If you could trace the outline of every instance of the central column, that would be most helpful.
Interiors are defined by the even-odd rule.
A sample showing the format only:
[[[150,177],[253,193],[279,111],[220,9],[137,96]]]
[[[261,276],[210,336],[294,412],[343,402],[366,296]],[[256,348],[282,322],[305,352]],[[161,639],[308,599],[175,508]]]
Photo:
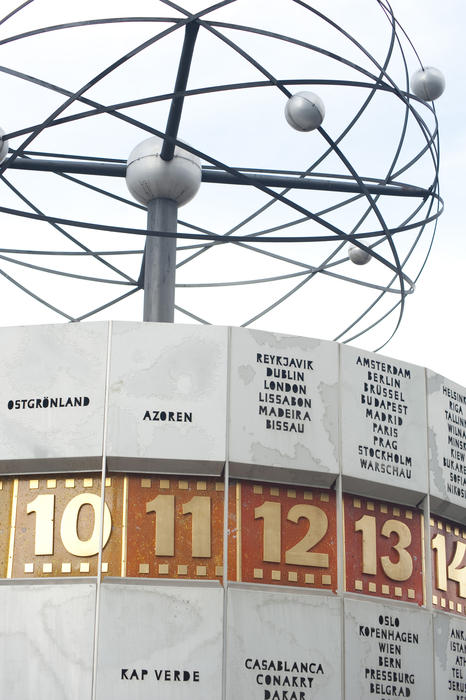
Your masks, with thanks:
[[[142,274],[144,293],[143,321],[174,322],[174,303],[176,260],[176,236],[165,236],[166,232],[176,234],[178,208],[192,199],[198,190],[201,182],[201,165],[198,157],[176,145],[184,99],[195,43],[199,28],[197,21],[193,20],[185,24],[185,34],[174,89],[163,140],[154,136],[147,139],[133,149],[128,160],[126,175],[128,188],[135,198],[146,206],[148,211],[147,228],[149,232],[146,240]]]
[[[174,322],[175,275],[176,271],[176,237],[148,236],[146,240],[144,260],[144,298],[143,321]],[[147,207],[148,212],[147,227],[149,231],[176,233],[178,205],[175,200],[164,198],[155,198],[148,202]]]

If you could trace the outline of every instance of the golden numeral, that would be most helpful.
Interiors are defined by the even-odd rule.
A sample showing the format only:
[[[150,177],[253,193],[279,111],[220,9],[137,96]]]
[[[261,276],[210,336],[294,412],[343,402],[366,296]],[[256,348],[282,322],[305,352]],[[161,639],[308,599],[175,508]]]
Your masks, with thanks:
[[[459,569],[463,561],[466,551],[466,543],[457,540],[456,545],[455,554],[452,561],[448,567],[448,577],[459,584],[459,596],[466,599],[466,565]]]
[[[382,536],[389,538],[393,532],[398,536],[398,542],[391,547],[398,553],[398,562],[394,563],[388,556],[382,556],[381,560],[382,568],[389,579],[400,582],[408,580],[411,576],[413,571],[413,562],[410,553],[405,550],[410,546],[412,539],[411,531],[407,525],[400,521],[391,519],[384,522],[381,532]]]
[[[156,512],[155,551],[156,556],[175,556],[175,495],[161,494],[146,504],[146,513]],[[182,515],[192,515],[192,557],[211,558],[211,498],[207,496],[193,496],[189,502],[182,504]]]
[[[377,571],[376,533],[376,520],[374,516],[363,515],[355,524],[355,532],[362,531],[362,573],[372,575],[376,575]]]
[[[318,553],[308,551],[322,540],[328,529],[328,519],[326,513],[321,509],[316,506],[303,504],[299,504],[292,507],[288,513],[287,519],[296,523],[302,518],[307,518],[309,525],[307,533],[295,546],[285,552],[285,560],[287,564],[313,566],[327,568],[329,567],[329,555],[325,553]]]
[[[264,522],[263,527],[263,561],[278,563],[281,561],[281,504],[277,502],[265,502],[260,506],[255,508],[254,515],[255,519],[259,519],[263,518]]]
[[[38,495],[32,502],[27,504],[27,514],[35,512],[36,516],[35,541],[35,555],[49,555],[53,554],[54,526],[54,506],[55,496],[51,494]]]
[[[285,563],[289,564],[329,568],[329,554],[309,551],[322,540],[328,529],[328,519],[326,513],[316,506],[304,504],[298,504],[291,507],[287,515],[287,520],[296,523],[302,518],[307,519],[309,524],[308,530],[303,538],[285,552]],[[254,519],[264,519],[263,530],[263,555],[262,560],[266,562],[281,563],[281,503],[267,501],[255,508]]]
[[[84,557],[92,556],[98,553],[99,549],[100,524],[101,518],[101,497],[95,494],[89,493],[83,493],[72,498],[64,509],[61,521],[60,533],[63,544],[66,550],[75,556]],[[84,505],[90,505],[94,511],[94,526],[91,536],[86,540],[81,540],[78,534],[78,522],[80,510]],[[102,548],[106,545],[110,536],[111,530],[111,515],[107,504],[104,504],[104,514],[103,537]]]
[[[398,542],[391,547],[398,553],[398,561],[394,562],[386,555],[379,558],[383,570],[387,577],[395,581],[405,581],[411,577],[413,569],[413,563],[411,555],[406,549],[411,543],[412,538],[410,528],[404,523],[397,520],[390,519],[385,521],[381,529],[382,536],[389,538],[393,532],[398,536]],[[377,568],[376,517],[365,515],[354,524],[355,532],[362,531],[362,573],[376,576]]]
[[[207,496],[194,496],[190,501],[182,505],[182,511],[184,515],[188,514],[192,514],[192,557],[198,557],[211,558],[211,499]]]
[[[459,597],[466,598],[466,565],[461,567],[466,553],[466,544],[460,541],[456,541],[455,552],[451,562],[447,567],[445,535],[437,534],[432,540],[431,544],[432,548],[436,553],[435,562],[436,588],[439,590],[447,591],[447,587],[448,579],[455,581],[459,584]]]
[[[156,556],[174,556],[174,546],[175,536],[174,532],[175,522],[174,495],[159,495],[151,501],[146,504],[146,513],[156,512],[155,549]]]
[[[80,494],[71,499],[65,508],[62,515],[60,533],[63,545],[68,552],[76,556],[85,557],[97,554],[99,550],[99,542],[101,498],[95,494]],[[55,496],[51,494],[38,495],[32,502],[27,504],[27,514],[36,513],[35,544],[35,555],[53,555],[53,547],[55,520]],[[90,505],[94,511],[94,526],[92,534],[88,540],[80,540],[78,533],[78,522],[80,510],[85,505]],[[103,547],[107,544],[111,531],[111,515],[108,507],[105,503],[104,510]]]
[[[435,565],[436,587],[439,590],[447,591],[447,567],[446,554],[445,535],[437,534],[432,540],[431,544],[432,548],[436,553],[435,560]]]

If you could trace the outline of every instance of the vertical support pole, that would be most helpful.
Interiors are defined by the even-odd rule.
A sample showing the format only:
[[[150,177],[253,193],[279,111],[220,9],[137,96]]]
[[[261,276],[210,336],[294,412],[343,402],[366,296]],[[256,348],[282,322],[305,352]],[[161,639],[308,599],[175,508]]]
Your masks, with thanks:
[[[174,306],[176,259],[176,238],[148,236],[145,245],[144,276],[144,306],[143,321],[174,322]],[[178,206],[175,200],[160,198],[149,201],[147,207],[148,211],[147,230],[177,233],[177,214]]]

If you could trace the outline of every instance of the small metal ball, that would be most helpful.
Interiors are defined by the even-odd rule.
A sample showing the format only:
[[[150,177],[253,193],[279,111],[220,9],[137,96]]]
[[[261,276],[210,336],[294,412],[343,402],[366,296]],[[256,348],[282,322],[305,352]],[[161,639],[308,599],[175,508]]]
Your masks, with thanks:
[[[415,72],[411,79],[411,90],[414,95],[420,99],[426,101],[432,101],[441,96],[445,89],[445,79],[441,71],[433,67],[426,67]]]
[[[358,247],[351,244],[348,249],[348,254],[350,259],[354,264],[359,265],[364,265],[368,263],[372,257],[369,252],[365,251]]]
[[[163,160],[160,155],[163,142],[159,137],[152,137],[143,141],[134,148],[127,161],[126,180],[128,188],[136,200],[145,205],[154,199],[163,198],[173,200],[181,207],[192,199],[199,189],[201,182],[201,167],[199,158],[180,147],[176,147],[172,160],[168,161]]]
[[[299,131],[306,132],[316,129],[322,124],[325,114],[325,108],[322,100],[316,94],[306,91],[297,93],[289,98],[286,104],[285,111],[285,116],[288,123],[295,129]]]
[[[8,154],[9,143],[8,140],[0,140],[0,164],[1,163],[5,160]],[[0,128],[0,139],[4,136],[5,132]]]

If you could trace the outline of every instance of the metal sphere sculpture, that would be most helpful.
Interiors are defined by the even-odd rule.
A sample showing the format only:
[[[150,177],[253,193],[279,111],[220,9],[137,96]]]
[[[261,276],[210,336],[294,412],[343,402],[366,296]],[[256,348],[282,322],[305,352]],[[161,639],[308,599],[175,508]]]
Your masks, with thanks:
[[[322,101],[318,96],[311,92],[303,91],[296,94],[290,97],[286,104],[285,111],[285,116],[287,121],[292,127],[298,131],[311,131],[317,128],[322,124],[325,114],[325,108]]]
[[[196,194],[201,184],[201,166],[199,158],[186,150],[179,147],[175,148],[173,158],[167,161],[162,159],[161,154],[164,141],[156,136],[145,140],[133,149],[127,161],[126,178],[128,189],[136,200],[146,206],[154,199],[161,198],[174,200],[180,207],[190,201]]]
[[[67,3],[43,0],[40,7],[28,0],[0,18],[0,69],[4,93],[11,96],[1,107],[0,210],[4,244],[0,252],[0,276],[50,311],[45,320],[99,318],[118,302],[126,315],[140,289],[149,297],[146,320],[172,320],[174,313],[205,323],[216,322],[248,326],[282,308],[290,318],[297,308],[301,333],[349,342],[370,330],[377,348],[388,342],[400,324],[405,305],[428,256],[442,206],[438,182],[438,129],[433,100],[443,92],[444,78],[435,68],[424,68],[386,0],[368,0],[364,24],[344,0],[322,10],[318,1],[285,0],[268,5],[267,14],[255,3],[221,0],[214,4],[159,1],[155,17],[153,1],[137,0],[138,16],[127,16],[127,2]],[[166,296],[155,310],[155,296]]]
[[[415,72],[411,80],[411,87],[413,94],[417,96],[420,100],[429,101],[435,100],[443,94],[445,87],[445,79],[441,71],[433,67],[425,67]]]

